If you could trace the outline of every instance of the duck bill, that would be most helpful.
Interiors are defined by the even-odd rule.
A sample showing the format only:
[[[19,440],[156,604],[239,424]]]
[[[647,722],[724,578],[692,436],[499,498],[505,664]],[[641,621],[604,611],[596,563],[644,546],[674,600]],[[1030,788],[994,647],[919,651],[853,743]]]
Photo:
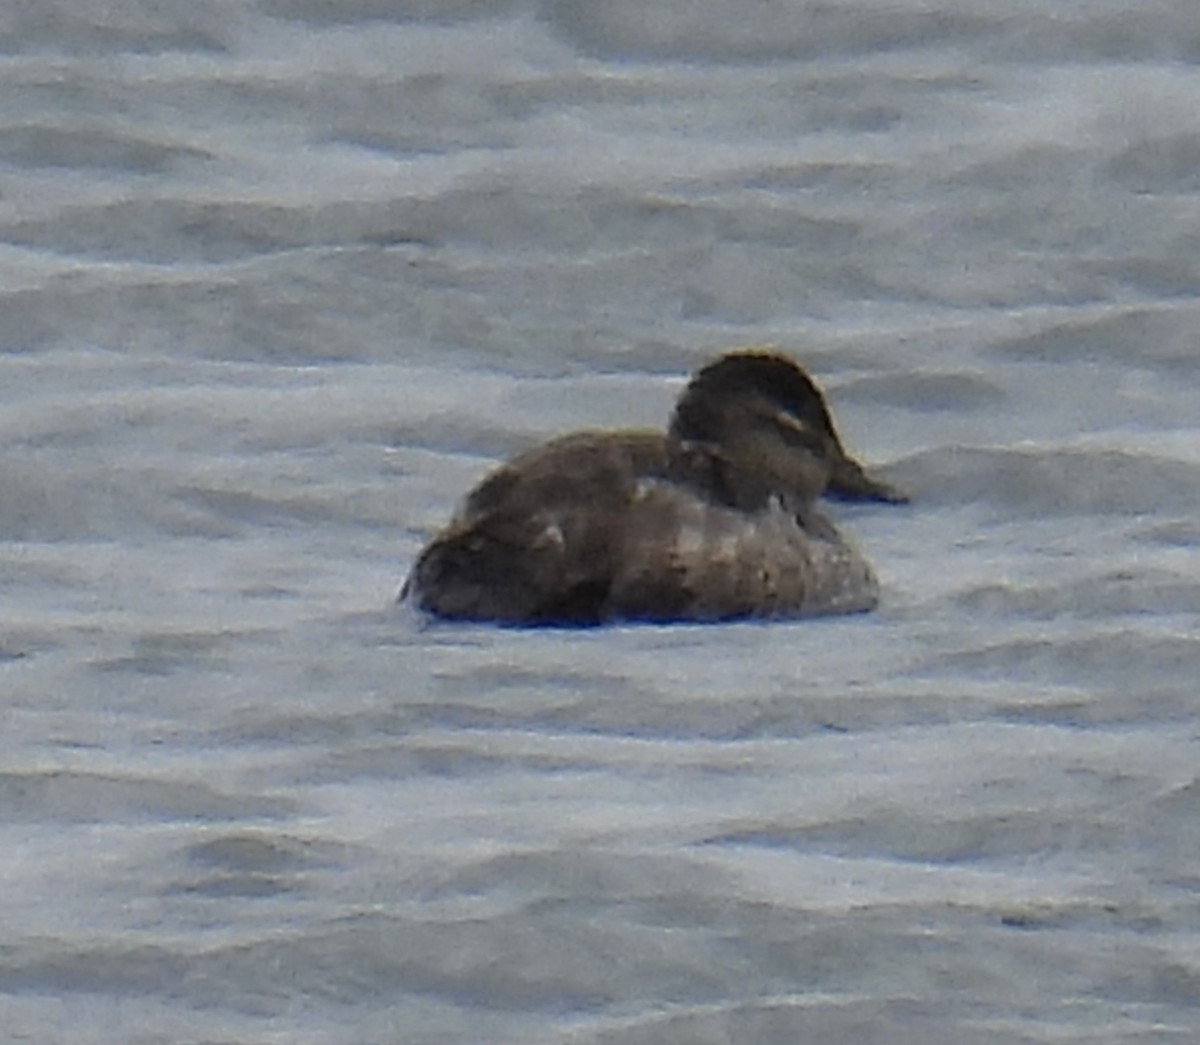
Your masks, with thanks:
[[[907,503],[909,499],[907,495],[890,484],[869,476],[859,463],[848,457],[840,455],[835,460],[826,490],[827,494],[844,500],[857,501],[873,501],[897,504]]]

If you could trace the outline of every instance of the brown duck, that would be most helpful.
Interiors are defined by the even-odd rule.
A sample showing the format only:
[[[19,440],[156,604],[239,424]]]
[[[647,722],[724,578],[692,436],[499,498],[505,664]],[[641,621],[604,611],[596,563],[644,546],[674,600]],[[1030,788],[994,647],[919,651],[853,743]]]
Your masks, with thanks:
[[[743,349],[720,357],[696,373],[677,402],[668,431],[593,431],[570,434],[524,453],[495,469],[468,496],[453,520],[421,553],[400,594],[426,612],[449,619],[528,625],[591,625],[615,621],[699,621],[840,614],[872,609],[878,601],[878,584],[870,565],[815,504],[821,494],[897,503],[907,500],[899,491],[871,477],[843,449],[820,390],[801,368],[779,353]]]

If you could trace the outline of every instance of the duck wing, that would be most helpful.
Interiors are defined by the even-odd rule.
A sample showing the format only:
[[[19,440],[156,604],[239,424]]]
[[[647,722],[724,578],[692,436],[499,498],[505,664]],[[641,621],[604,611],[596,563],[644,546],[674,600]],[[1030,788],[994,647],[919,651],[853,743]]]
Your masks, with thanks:
[[[532,450],[497,468],[469,494],[455,519],[422,552],[401,593],[425,610],[446,618],[532,624],[593,624],[604,620],[626,514],[642,481],[666,475],[667,457],[664,435],[651,432],[586,432],[569,435]]]

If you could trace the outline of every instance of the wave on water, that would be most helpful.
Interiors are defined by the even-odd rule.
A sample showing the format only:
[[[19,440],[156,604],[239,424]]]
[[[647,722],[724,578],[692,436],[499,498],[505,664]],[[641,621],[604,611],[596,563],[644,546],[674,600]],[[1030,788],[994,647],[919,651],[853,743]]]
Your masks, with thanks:
[[[294,804],[285,799],[229,795],[201,783],[90,773],[51,770],[38,772],[11,772],[0,775],[0,799],[3,803],[5,822],[43,822],[48,819],[70,822],[110,822],[136,818],[175,819],[188,821],[283,817],[296,810]]]
[[[42,0],[0,7],[0,828],[0,1028],[13,1040],[149,1045],[167,1041],[592,1045],[648,1042],[1193,1043],[1196,1023],[1196,702],[1200,453],[1196,439],[1200,6],[1171,0],[958,1],[508,0]],[[434,623],[393,601],[417,551],[489,467],[539,441],[575,428],[662,427],[689,373],[737,345],[778,345],[823,384],[846,443],[913,497],[907,506],[829,504],[881,577],[879,610],[837,620],[545,631]]]
[[[1195,503],[1194,491],[1200,478],[1200,464],[1117,450],[1022,448],[945,447],[924,452],[899,463],[895,471],[897,479],[916,492],[922,504],[987,506],[991,518],[1042,518],[1073,515],[1091,517],[1111,515],[1144,516],[1148,511],[1183,512]]]
[[[1159,4],[1154,18],[1141,18],[1124,1],[1072,6],[1051,15],[1027,0],[1007,0],[987,5],[932,5],[921,0],[859,0],[834,6],[815,2],[771,6],[748,18],[742,5],[726,0],[647,5],[631,0],[596,5],[582,0],[545,0],[540,7],[552,24],[578,46],[601,55],[699,61],[763,61],[876,55],[899,49],[977,49],[989,55],[1027,61],[1064,58],[1110,60],[1195,60],[1200,53],[1200,17],[1178,4]]]
[[[147,0],[122,0],[99,7],[77,4],[69,0],[40,0],[35,4],[10,4],[0,16],[0,51],[14,55],[49,49],[87,56],[126,50],[140,53],[183,50],[221,53],[226,50],[226,28],[240,21],[236,16],[240,5],[223,0],[204,0],[191,4],[162,4]]]

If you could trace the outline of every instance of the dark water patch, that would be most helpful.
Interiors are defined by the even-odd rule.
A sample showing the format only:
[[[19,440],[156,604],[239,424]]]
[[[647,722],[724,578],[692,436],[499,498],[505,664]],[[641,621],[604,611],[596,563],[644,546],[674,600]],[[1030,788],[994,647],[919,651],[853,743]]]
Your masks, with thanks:
[[[782,989],[779,995],[736,1001],[607,1022],[599,1028],[586,1030],[572,1036],[574,1045],[660,1045],[664,1042],[724,1042],[745,1041],[779,1043],[802,1041],[849,1043],[856,1045],[956,1045],[967,1040],[977,1045],[1036,1045],[1044,1040],[1033,1027],[1026,1036],[1011,1028],[982,1025],[978,1017],[959,1015],[945,1017],[934,1012],[928,1004],[911,999],[862,997],[851,994],[833,997],[804,993],[790,994]]]
[[[1179,928],[1195,931],[1196,907],[1195,898],[1200,888],[1191,856],[1200,844],[1200,779],[1193,778],[1161,789],[1125,811],[1130,850],[1134,864],[1144,868],[1142,873],[1178,889],[1186,899],[1185,904],[1174,916],[1186,920]]]
[[[395,516],[383,503],[370,507],[358,496],[338,496],[333,490],[306,494],[285,486],[274,493],[205,487],[169,476],[158,466],[129,462],[114,470],[111,458],[94,464],[88,463],[91,452],[83,448],[73,455],[48,452],[13,455],[11,462],[0,462],[0,540],[58,543],[70,541],[165,537],[219,538],[245,534],[248,529],[270,526],[280,530],[320,522],[351,520],[357,524],[373,516],[380,525],[393,524]]]
[[[247,900],[276,898],[302,891],[307,887],[303,877],[247,872],[232,872],[198,876],[175,882],[165,893],[173,895],[214,900]]]
[[[60,624],[42,622],[31,624],[14,620],[5,626],[0,634],[0,665],[10,665],[20,662],[26,662],[36,657],[58,653],[71,646],[81,637],[79,632],[63,628]],[[63,586],[60,605],[67,603],[80,591],[81,581]],[[7,592],[15,595],[15,590],[11,588]]]
[[[423,70],[406,74],[402,67],[383,77],[370,67],[356,75],[356,70],[318,71],[303,77],[275,79],[251,75],[231,75],[199,85],[189,82],[175,94],[170,83],[161,88],[166,97],[193,107],[203,102],[219,114],[236,107],[248,118],[305,126],[310,140],[317,143],[344,143],[406,160],[461,155],[464,148],[520,149],[528,122],[572,104],[626,103],[655,100],[665,88],[660,82],[649,85],[568,70],[533,78],[499,79],[473,74]]]
[[[962,673],[987,677],[1003,676],[1019,681],[1093,685],[1107,692],[1124,692],[1133,703],[1141,696],[1188,686],[1200,668],[1200,636],[1148,634],[1131,628],[1049,638],[1018,638],[936,656],[929,661],[926,669],[941,675]]]
[[[238,716],[234,723],[215,732],[211,738],[213,743],[222,748],[233,745],[271,746],[292,749],[307,747],[330,749],[354,742],[391,736],[401,736],[418,724],[402,714],[370,712],[322,714],[298,710],[286,712],[259,709]]]
[[[1162,681],[1138,688],[1097,684],[1088,680],[1052,682],[1015,679],[1008,682],[1009,698],[995,700],[991,715],[995,720],[1019,726],[1050,726],[1074,730],[1115,730],[1144,727],[1154,724],[1174,729],[1184,727],[1194,718],[1195,704],[1193,690],[1175,680]]]
[[[719,62],[744,62],[824,58],[912,48],[943,47],[966,43],[994,30],[993,20],[947,9],[893,7],[884,12],[867,5],[790,4],[755,11],[754,18],[747,18],[745,8],[730,0],[706,0],[685,4],[660,4],[650,9],[635,0],[618,0],[600,5],[580,0],[543,0],[539,9],[553,29],[584,52],[610,58],[642,58]]]
[[[710,242],[716,237],[713,213],[679,197],[606,189],[592,189],[576,192],[548,191],[540,192],[507,182],[448,194],[427,215],[441,226],[434,236],[444,242],[468,243],[493,249],[502,247],[573,253],[615,249],[652,242],[660,248]]]
[[[1119,4],[1108,10],[1086,7],[1045,16],[1021,4],[994,4],[984,13],[944,4],[898,3],[884,7],[871,3],[785,5],[749,16],[734,0],[703,0],[697,3],[656,5],[650,12],[633,0],[597,5],[581,0],[543,0],[538,9],[555,31],[583,51],[604,57],[720,62],[756,62],[866,55],[904,50],[969,49],[992,61],[998,58],[1026,63],[1195,61],[1200,54],[1200,20],[1190,8],[1163,4],[1149,12]]]
[[[1027,194],[1031,186],[1045,187],[1055,186],[1062,190],[1069,190],[1078,184],[1081,166],[1090,158],[1084,150],[1058,144],[1037,143],[982,160],[951,171],[946,178],[946,184],[950,186],[999,191],[1015,191]]]
[[[269,897],[306,890],[311,886],[313,873],[342,866],[351,854],[351,848],[324,841],[261,831],[238,831],[219,835],[187,846],[181,852],[185,868],[176,874],[168,893],[211,898],[256,898]]]
[[[1102,170],[1122,187],[1134,192],[1162,194],[1179,193],[1193,195],[1200,192],[1200,134],[1189,133],[1180,135],[1158,136],[1148,135],[1109,160]],[[1197,22],[1197,43],[1200,43],[1200,18]]]
[[[527,0],[336,0],[262,0],[259,6],[263,12],[273,17],[316,25],[349,25],[373,21],[392,22],[422,21],[439,22],[454,22],[479,19],[491,19],[520,8]]]
[[[1108,11],[1099,5],[1081,5],[1076,9],[1041,14],[1019,9],[1006,20],[1003,33],[992,43],[991,53],[1011,60],[1033,64],[1072,62],[1134,62],[1161,63],[1175,60],[1194,61],[1200,58],[1200,21],[1195,8],[1184,4],[1163,4],[1151,9],[1117,2]]]
[[[488,741],[446,740],[440,741],[401,741],[387,745],[368,745],[322,753],[309,767],[296,769],[293,779],[308,784],[325,784],[372,780],[412,780],[418,778],[440,777],[453,782],[485,779],[512,772],[530,772],[540,774],[596,772],[611,768],[611,759],[590,759],[574,751],[561,753],[506,750],[503,744],[493,746]]]
[[[569,696],[570,682],[540,687],[491,694],[481,677],[477,697],[438,687],[438,701],[400,704],[392,710],[334,714],[255,714],[219,731],[214,744],[286,748],[302,756],[279,780],[330,783],[343,779],[393,779],[426,776],[474,778],[498,775],[509,769],[534,774],[603,773],[632,762],[649,767],[644,771],[664,778],[675,772],[709,776],[741,777],[750,773],[749,762],[738,759],[739,747],[761,741],[805,741],[847,734],[864,737],[901,729],[994,720],[1075,723],[1097,700],[1073,687],[992,685],[983,680],[957,684],[947,693],[923,683],[920,665],[915,676],[906,674],[859,689],[842,686],[752,685],[744,693],[708,695],[698,691],[668,699],[647,684],[602,674],[583,678],[579,695]],[[656,771],[651,753],[657,748],[674,759]]]
[[[282,817],[294,812],[294,803],[282,798],[229,794],[203,784],[143,777],[52,770],[0,773],[0,819],[10,822],[107,822],[115,820],[172,820],[201,821]]]
[[[216,526],[238,531],[249,529],[307,526],[344,519],[345,503],[331,492],[328,496],[298,494],[286,491],[270,494],[258,491],[233,488],[201,488],[193,485],[179,491],[176,495],[182,503],[213,517]]]
[[[1195,510],[1200,481],[1200,466],[1184,461],[1120,450],[1060,449],[997,449],[945,447],[910,455],[895,464],[892,477],[922,505],[938,506],[974,504],[987,506],[1005,517],[1097,516],[1190,513]]]
[[[138,174],[161,173],[182,160],[211,158],[211,154],[202,149],[159,141],[103,128],[70,128],[41,125],[0,127],[0,163],[32,168],[55,167],[70,169],[97,169]]]
[[[955,1045],[968,1040],[979,1045],[1031,1045],[1038,1039],[1014,1036],[1013,1030],[979,1026],[976,1020],[960,1015],[944,1018],[920,1001],[895,998],[872,998],[850,995],[833,997],[781,990],[778,995],[654,1013],[645,1017],[606,1021],[603,1027],[572,1035],[572,1042],[581,1045],[658,1045],[663,1042],[702,1042],[747,1041],[771,1043],[802,1041],[849,1043],[856,1045]]]
[[[1160,569],[1117,569],[1074,580],[1051,584],[1016,585],[1012,584],[987,584],[969,589],[955,596],[953,601],[962,611],[974,615],[1029,619],[1060,619],[1067,616],[1085,620],[1111,619],[1125,615],[1200,614],[1200,582]]]
[[[51,542],[130,535],[135,530],[146,534],[158,527],[149,520],[163,517],[164,502],[160,491],[138,481],[138,477],[130,473],[114,474],[87,466],[82,460],[66,462],[57,454],[13,454],[0,464],[0,540]]]
[[[295,286],[294,295],[272,293],[266,277],[258,274],[231,277],[204,272],[195,276],[160,280],[151,275],[143,282],[22,290],[0,295],[0,350],[27,353],[88,344],[128,354],[167,355],[213,360],[277,363],[325,361],[353,358],[365,350],[386,355],[394,355],[395,327],[393,317],[381,313],[374,322],[386,330],[386,340],[364,337],[363,316],[334,319],[320,307],[324,291],[317,287],[309,299],[302,284]]]
[[[1194,547],[1200,544],[1200,522],[1189,518],[1158,521],[1151,521],[1137,531],[1136,536],[1139,541],[1170,547]]]
[[[134,638],[130,653],[126,655],[92,662],[91,666],[95,671],[120,675],[127,674],[167,677],[182,672],[205,670],[222,670],[231,667],[234,648],[243,643],[261,641],[264,635],[241,632],[172,631],[146,634]]]
[[[173,492],[172,501],[178,510],[179,523],[169,528],[175,534],[182,528],[199,535],[262,535],[266,530],[283,531],[346,524],[356,529],[371,528],[394,530],[400,517],[401,507],[393,490],[382,485],[357,489],[347,494],[345,486],[332,482],[314,489],[301,479],[280,480],[275,477],[264,477],[250,490],[238,483],[224,486],[183,483]]]
[[[1160,932],[1171,928],[1172,924],[1162,911],[1133,897],[1107,899],[1098,897],[1094,899],[1052,900],[1031,900],[1027,902],[1000,905],[998,911],[1000,921],[1003,926],[1032,932],[1077,929],[1095,930],[1120,929],[1141,932]]]
[[[496,91],[478,83],[452,77],[433,74],[408,78],[399,89],[390,85],[381,93],[377,104],[353,105],[330,111],[336,99],[325,99],[311,116],[316,140],[350,145],[402,158],[414,156],[451,155],[461,152],[465,138],[470,140],[472,148],[505,150],[520,146],[519,118],[531,115],[515,112]],[[393,103],[398,95],[405,99],[401,108]]]
[[[1194,374],[1200,365],[1196,331],[1200,320],[1200,305],[1189,303],[1151,308],[1133,307],[1098,317],[1082,317],[1052,324],[1040,331],[993,344],[989,351],[1002,358],[1052,363],[1089,363],[1138,369],[1145,368],[1161,369],[1169,373]]]
[[[732,242],[715,245],[707,261],[692,273],[684,288],[679,313],[688,322],[743,327],[751,327],[790,315],[798,317],[819,314],[846,298],[892,301],[902,296],[884,279],[876,266],[853,257],[824,257],[787,247]]]
[[[286,999],[302,998],[349,1005],[429,995],[486,1012],[523,1012],[562,1013],[592,1010],[613,1002],[620,991],[659,992],[662,1000],[699,999],[718,986],[722,975],[705,964],[691,942],[694,933],[681,929],[676,940],[665,940],[660,932],[620,921],[610,925],[571,912],[537,908],[487,917],[413,919],[369,913],[313,928],[303,935],[274,933],[270,939],[212,950],[183,963],[189,975],[176,981],[171,993],[205,1004],[219,1003],[237,1009],[275,1008]]]
[[[581,910],[604,903],[664,899],[664,883],[670,883],[670,893],[703,896],[729,889],[728,877],[703,865],[692,856],[679,853],[621,853],[600,849],[539,848],[485,857],[462,865],[429,884],[422,898],[427,901],[494,895],[531,897],[537,905],[549,907],[559,901],[582,900]]]
[[[1200,1006],[1200,964],[1187,949],[1164,946],[1149,960],[1122,969],[1115,962],[1104,983],[1105,993],[1118,1002],[1131,1002],[1179,1007],[1196,1011]]]
[[[773,209],[740,211],[632,190],[537,191],[507,183],[454,189],[434,198],[408,197],[372,202],[350,200],[309,205],[288,205],[264,202],[140,198],[65,207],[56,214],[0,223],[0,239],[13,244],[99,258],[164,263],[216,263],[296,250],[336,246],[435,246],[459,243],[492,249],[522,247],[538,251],[594,252],[655,244],[660,248],[726,239],[786,241],[822,247],[851,241],[856,229],[844,221]]]
[[[332,843],[284,834],[255,831],[240,831],[221,834],[187,846],[183,854],[188,862],[198,867],[231,872],[278,873],[318,869],[334,865],[347,854],[345,848]]]
[[[896,173],[894,166],[885,163],[862,160],[828,161],[810,161],[798,160],[793,165],[768,164],[750,172],[740,171],[724,182],[718,176],[712,180],[715,185],[728,184],[732,187],[782,193],[810,190],[827,191],[834,194],[858,192],[882,192],[895,181]]]
[[[407,231],[408,210],[403,204],[393,208],[348,202],[324,207],[293,206],[264,202],[134,198],[102,203],[66,207],[57,214],[32,220],[16,220],[0,225],[0,239],[14,244],[91,257],[163,263],[213,263],[317,246],[361,242],[413,242],[415,236]]]
[[[979,305],[995,305],[1012,300],[1025,304],[1096,304],[1111,301],[1109,289],[1085,267],[1078,266],[1081,256],[1103,256],[1112,245],[1114,221],[1109,209],[1086,197],[1077,185],[1035,184],[1021,192],[1004,188],[984,192],[969,183],[947,192],[932,221],[956,229],[945,241],[956,245],[950,254],[944,253],[933,243],[925,252],[938,262],[935,274],[952,285],[961,280],[976,288]],[[1004,284],[997,286],[989,300],[987,284],[977,282],[981,274],[996,283],[1000,277],[1022,284],[1023,297],[1013,300]],[[966,267],[978,272],[963,271],[963,250],[970,259]],[[1045,284],[1038,295],[1038,282]]]
[[[924,371],[857,378],[840,386],[837,391],[837,399],[868,405],[882,405],[922,412],[973,412],[996,407],[1008,397],[999,382],[972,373]]]
[[[7,994],[30,992],[44,993],[62,998],[79,992],[118,995],[158,994],[173,997],[180,997],[180,985],[188,974],[189,958],[163,947],[130,945],[73,948],[58,941],[38,940],[0,946],[0,990]]]
[[[822,853],[843,858],[890,859],[920,863],[957,865],[1048,857],[1065,851],[1077,858],[1088,853],[1104,853],[1113,847],[1115,825],[1103,816],[1085,811],[1056,811],[1045,808],[1031,809],[1018,806],[1007,809],[983,811],[959,817],[929,808],[916,817],[898,808],[866,810],[852,819],[789,828],[781,824],[748,826],[704,841],[709,845],[744,845],[808,853]]]
[[[1100,942],[1086,930],[1018,927],[945,905],[929,909],[862,908],[825,915],[707,896],[708,920],[723,923],[722,931],[686,922],[649,927],[633,922],[642,912],[615,904],[591,914],[549,907],[490,917],[418,920],[372,912],[262,939],[182,953],[165,947],[120,943],[74,947],[55,941],[23,941],[0,948],[0,989],[9,995],[34,992],[66,1000],[80,994],[179,1000],[194,1008],[251,1014],[274,1021],[309,1013],[318,1005],[377,1006],[386,998],[400,1017],[425,997],[471,1010],[475,1025],[503,1026],[507,1014],[537,1015],[543,1038],[556,1025],[564,1040],[606,1045],[674,1041],[853,1042],[857,1045],[941,1045],[1045,1042],[1046,1027],[1105,1029],[1086,1040],[1157,1042],[1189,1041],[1171,1033],[1182,1013],[1140,1008],[1168,1002],[1194,1008],[1184,989],[1194,985],[1186,958],[1128,931]],[[1122,1000],[1121,1038],[1111,1034],[1114,998]],[[417,1032],[413,1041],[462,1040]],[[942,998],[949,990],[957,1000],[949,1013]]]
[[[578,1018],[585,1016],[720,1005],[730,1000],[801,991],[807,996],[874,996],[883,982],[895,996],[922,996],[959,964],[959,976],[984,995],[989,982],[982,964],[962,969],[963,946],[953,933],[925,931],[918,914],[857,910],[840,917],[824,917],[765,903],[753,904],[708,888],[699,894],[706,902],[689,904],[685,882],[668,869],[658,874],[659,899],[632,900],[589,893],[587,854],[580,858],[578,885],[567,902],[537,901],[489,915],[411,918],[372,911],[312,928],[309,932],[209,952],[190,964],[193,990],[220,992],[226,1003],[240,1008],[270,999],[302,997],[353,1005],[378,995],[439,997],[484,1013],[533,1012]]]
[[[1194,298],[1200,283],[1200,259],[1197,255],[1197,242],[1189,237],[1178,242],[1161,244],[1161,256],[1156,257],[1132,256],[1106,260],[1081,262],[1081,266],[1095,275],[1154,299]],[[1169,360],[1168,366],[1187,363],[1181,352],[1178,357]]]
[[[450,191],[436,198],[287,206],[266,203],[139,199],[67,207],[43,218],[0,221],[0,240],[22,247],[85,258],[176,266],[244,262],[250,268],[154,271],[63,286],[9,291],[0,323],[0,344],[31,348],[56,339],[136,347],[169,321],[174,339],[219,344],[236,336],[266,359],[276,346],[322,341],[329,359],[355,354],[346,341],[368,342],[375,326],[394,342],[397,330],[473,345],[498,332],[520,339],[526,315],[532,333],[560,315],[567,333],[554,336],[567,349],[588,328],[588,345],[613,322],[612,302],[628,298],[646,328],[664,316],[719,312],[772,316],[784,300],[792,311],[817,294],[830,298],[851,289],[888,294],[858,260],[859,223],[761,199],[745,205],[620,189],[539,193],[505,184]],[[497,309],[491,295],[500,292],[517,311]],[[553,254],[568,256],[548,269],[542,262]],[[471,261],[455,257],[454,251],[472,252]]]
[[[818,216],[795,204],[766,199],[743,199],[736,202],[696,201],[692,205],[700,219],[711,224],[712,234],[718,241],[747,243],[765,247],[786,247],[818,254],[827,259],[833,254],[845,253],[860,242],[864,229],[862,221]]]
[[[118,52],[153,53],[168,51],[226,52],[228,25],[238,20],[238,4],[220,0],[196,0],[188,4],[166,4],[150,0],[121,0],[101,5],[81,4],[71,0],[39,0],[35,3],[6,4],[0,17],[0,51],[16,54],[33,50],[51,50],[84,55]]]
[[[809,692],[766,693],[758,691],[727,698],[706,698],[696,693],[685,699],[665,700],[647,685],[641,694],[626,680],[597,679],[603,689],[595,697],[533,712],[517,710],[503,717],[510,727],[527,730],[534,735],[560,735],[564,737],[602,737],[662,743],[681,750],[689,743],[750,741],[768,739],[801,739],[829,733],[856,733],[958,721],[986,713],[991,705],[988,699],[974,701],[956,697],[900,691],[893,694],[875,693],[870,700],[858,700],[842,690],[816,695]]]

